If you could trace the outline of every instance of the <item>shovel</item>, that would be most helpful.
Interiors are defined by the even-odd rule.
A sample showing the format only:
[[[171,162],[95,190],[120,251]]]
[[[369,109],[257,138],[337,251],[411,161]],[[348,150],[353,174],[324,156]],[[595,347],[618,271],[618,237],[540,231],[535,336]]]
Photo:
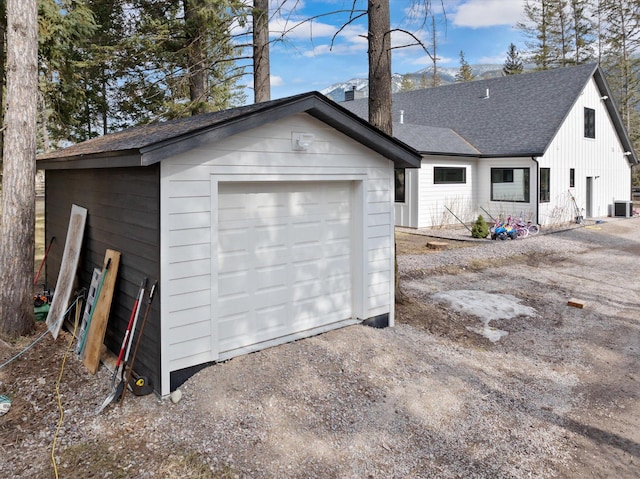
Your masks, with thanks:
[[[131,314],[125,335],[123,339],[118,358],[114,370],[111,383],[112,391],[100,406],[96,409],[95,414],[99,414],[110,402],[116,401],[121,397],[124,386],[124,372],[131,348],[132,338],[135,331],[137,321],[140,309],[140,304],[144,295],[147,279],[145,278],[141,284]],[[119,373],[121,377],[120,381],[116,386],[116,379]],[[126,355],[125,353],[126,346]]]

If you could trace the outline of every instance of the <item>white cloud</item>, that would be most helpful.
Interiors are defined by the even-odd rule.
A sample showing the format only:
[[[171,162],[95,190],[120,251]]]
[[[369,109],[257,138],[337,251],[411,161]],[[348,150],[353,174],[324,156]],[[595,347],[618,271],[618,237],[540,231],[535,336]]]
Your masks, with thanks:
[[[364,36],[366,33],[364,29],[358,26],[348,26],[337,35],[333,44],[329,43],[316,44],[313,40],[313,38],[307,37],[310,41],[313,47],[302,54],[306,57],[312,57],[327,54],[345,55],[358,54],[367,51],[368,45],[367,39]]]
[[[317,45],[313,47],[313,49],[303,52],[303,56],[309,58],[327,54],[342,55],[349,55],[362,53],[367,51],[367,47],[366,43],[364,45],[358,44],[333,44],[335,45],[327,44]]]
[[[337,29],[335,26],[317,21],[303,21],[284,18],[276,18],[270,21],[269,28],[271,36],[280,36],[285,33],[286,38],[294,40],[306,40],[314,38],[323,38],[330,37],[336,33]]]
[[[467,0],[457,6],[451,17],[455,26],[476,28],[503,25],[513,25],[522,20],[523,8],[523,0]]]
[[[285,84],[284,79],[280,76],[271,74],[269,78],[270,78],[270,86],[273,87],[281,86]],[[252,78],[251,80],[244,83],[244,86],[249,89],[253,89],[254,87],[254,83]]]

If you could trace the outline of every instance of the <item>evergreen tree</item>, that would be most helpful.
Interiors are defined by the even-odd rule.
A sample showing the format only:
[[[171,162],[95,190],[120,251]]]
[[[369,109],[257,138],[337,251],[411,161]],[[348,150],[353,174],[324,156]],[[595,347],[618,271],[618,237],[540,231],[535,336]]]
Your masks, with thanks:
[[[593,19],[593,9],[590,5],[592,0],[570,0],[570,18],[572,23],[573,41],[573,51],[572,60],[574,64],[582,64],[590,61],[593,57],[593,53],[592,48],[595,41],[595,37],[593,33],[595,27]]]
[[[538,69],[546,69],[584,63],[592,57],[592,46],[595,41],[592,2],[595,0],[526,0],[524,13],[526,20],[518,24],[518,28],[523,31],[529,39],[526,44],[529,49],[530,60],[535,63]]]
[[[600,5],[602,18],[605,23],[604,36],[604,48],[605,54],[602,60],[603,66],[607,74],[610,86],[613,91],[626,127],[632,137],[636,139],[636,146],[640,132],[640,121],[639,117],[640,101],[640,4],[635,0],[603,0]]]
[[[529,60],[533,62],[539,70],[546,70],[552,68],[553,59],[552,54],[550,25],[552,22],[552,8],[553,0],[525,0],[524,7],[524,14],[526,21],[517,23],[517,28],[521,30],[529,39],[526,43],[529,51]]]
[[[519,74],[523,73],[524,67],[518,51],[515,45],[511,43],[507,52],[507,58],[504,64],[503,69],[503,75],[512,75]]]
[[[56,146],[59,140],[77,139],[73,132],[80,124],[86,91],[81,81],[83,69],[87,60],[86,39],[91,37],[96,27],[91,10],[84,3],[73,0],[42,0],[38,2],[39,58],[39,148],[45,150]]]
[[[126,71],[126,56],[120,47],[120,43],[127,34],[126,26],[127,20],[122,0],[88,0],[96,25],[93,34],[87,38],[83,53],[85,59],[79,80],[85,92],[84,101],[80,115],[82,122],[72,134],[75,141],[82,141],[100,135],[106,134],[114,130],[113,120],[117,114],[118,104],[117,100],[119,90],[122,84],[123,71]]]
[[[550,66],[555,67],[566,67],[569,63],[568,55],[571,48],[571,40],[573,36],[572,30],[567,9],[568,5],[567,0],[553,0],[549,5],[549,22],[547,25],[547,43],[549,47],[550,59]]]
[[[472,228],[471,232],[473,238],[486,238],[489,233],[489,228],[485,220],[482,215],[479,215]]]
[[[400,91],[410,91],[415,89],[415,84],[414,82],[408,74],[402,76],[400,87]]]
[[[465,59],[464,53],[461,49],[460,54],[460,67],[458,72],[455,76],[456,82],[471,82],[474,78],[471,67]]]
[[[435,15],[432,15],[432,52],[430,55],[432,62],[433,72],[431,86],[436,87],[441,84],[441,80],[438,74],[437,63],[438,58],[437,55],[437,35],[436,22]]]
[[[173,118],[222,109],[244,102],[244,98],[237,83],[241,75],[235,68],[234,58],[238,57],[238,49],[231,40],[231,27],[239,22],[243,23],[249,11],[241,0],[183,0],[179,2],[172,0],[135,0],[129,15],[130,33],[121,46],[127,55],[126,82],[120,96],[120,123],[142,123],[158,119]]]

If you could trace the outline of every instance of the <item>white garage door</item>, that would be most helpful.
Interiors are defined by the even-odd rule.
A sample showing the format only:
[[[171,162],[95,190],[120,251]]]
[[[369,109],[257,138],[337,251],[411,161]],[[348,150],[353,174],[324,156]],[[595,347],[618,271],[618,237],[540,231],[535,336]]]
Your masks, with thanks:
[[[351,182],[282,182],[237,183],[219,183],[218,232],[218,299],[216,314],[218,320],[219,352],[222,353],[281,338],[332,324],[352,317],[351,226]]]

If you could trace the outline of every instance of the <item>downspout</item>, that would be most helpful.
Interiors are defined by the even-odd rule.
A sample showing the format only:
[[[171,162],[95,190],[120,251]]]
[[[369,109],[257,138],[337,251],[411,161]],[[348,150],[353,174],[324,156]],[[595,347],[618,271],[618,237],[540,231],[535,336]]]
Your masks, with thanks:
[[[540,204],[539,195],[540,190],[539,185],[540,178],[539,176],[539,172],[540,166],[538,160],[533,156],[531,157],[532,161],[536,164],[536,191],[535,195],[536,201],[536,224],[540,225],[539,218],[539,208]]]

